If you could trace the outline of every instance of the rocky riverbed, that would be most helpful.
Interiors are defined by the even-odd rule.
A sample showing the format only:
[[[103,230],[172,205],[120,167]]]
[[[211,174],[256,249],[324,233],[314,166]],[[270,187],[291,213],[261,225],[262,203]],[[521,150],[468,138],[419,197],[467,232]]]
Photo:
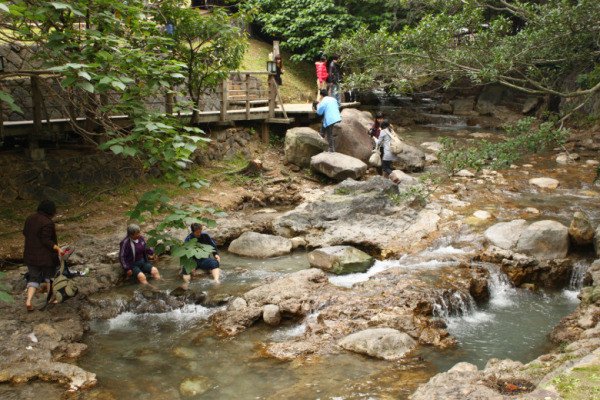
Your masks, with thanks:
[[[441,301],[452,306],[468,299],[485,302],[488,295],[486,262],[499,265],[516,284],[534,290],[541,287],[561,287],[573,268],[570,225],[574,215],[548,206],[540,217],[531,209],[514,206],[485,210],[485,204],[521,191],[525,182],[491,171],[475,175],[465,172],[437,191],[426,205],[404,205],[396,200],[403,187],[377,176],[358,181],[350,179],[333,186],[303,191],[303,202],[292,210],[256,213],[254,209],[240,210],[218,221],[218,229],[209,231],[219,246],[226,247],[246,230],[290,239],[290,247],[325,248],[339,245],[352,246],[380,259],[392,259],[411,254],[449,238],[469,250],[435,273],[435,279],[421,271],[390,268],[348,288],[332,285],[323,271],[311,268],[280,278],[273,278],[242,293],[211,298],[198,291],[173,290],[175,283],[157,292],[141,289],[124,282],[115,251],[121,235],[106,237],[80,236],[70,261],[72,269],[90,268],[89,275],[75,278],[80,291],[78,297],[40,312],[25,313],[23,305],[25,283],[18,270],[11,271],[5,282],[17,302],[0,304],[0,335],[3,339],[0,380],[1,397],[16,398],[33,390],[42,393],[36,382],[56,382],[52,392],[70,391],[85,399],[85,389],[98,383],[94,371],[86,371],[77,366],[77,359],[87,350],[82,341],[90,320],[113,317],[125,311],[137,313],[162,312],[189,304],[222,305],[227,307],[210,317],[215,334],[234,337],[260,321],[275,327],[284,321],[307,322],[306,331],[300,336],[261,347],[260,354],[284,360],[340,353],[350,351],[382,359],[401,359],[416,347],[430,345],[441,349],[457,345],[444,323],[434,311]],[[562,347],[526,364],[505,360],[490,360],[484,370],[464,362],[437,376],[416,390],[411,399],[503,399],[518,393],[523,398],[562,398],[565,389],[559,383],[582,371],[594,371],[600,363],[600,327],[599,265],[597,261],[589,270],[580,306],[557,326],[550,337]],[[522,218],[555,222],[542,227],[512,222],[520,227],[500,236],[484,233],[483,226],[502,230],[495,222],[518,220]],[[548,240],[550,234],[556,255],[549,259],[538,256]],[[563,172],[553,172],[559,181],[577,166],[565,166]],[[595,210],[591,210],[591,222],[596,218]],[[529,170],[524,166],[514,176]],[[596,229],[592,239],[600,237]]]

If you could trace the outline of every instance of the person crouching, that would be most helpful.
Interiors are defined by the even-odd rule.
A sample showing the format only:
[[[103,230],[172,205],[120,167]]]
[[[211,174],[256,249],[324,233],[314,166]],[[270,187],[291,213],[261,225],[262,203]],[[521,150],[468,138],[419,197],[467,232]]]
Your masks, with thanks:
[[[186,237],[185,242],[188,242],[192,239],[196,239],[198,244],[203,244],[212,246],[213,250],[211,254],[214,258],[209,257],[203,258],[195,258],[196,264],[196,269],[194,270],[200,269],[206,272],[210,272],[216,284],[219,284],[220,268],[220,258],[217,247],[213,240],[207,233],[203,233],[203,226],[199,223],[193,223],[191,226],[191,233]],[[184,266],[181,272],[184,282],[189,282],[191,278],[191,274],[188,274]]]
[[[158,259],[152,248],[146,246],[146,242],[142,236],[140,227],[136,224],[130,224],[127,228],[127,236],[120,242],[119,259],[121,264],[127,276],[133,276],[137,278],[140,283],[144,285],[148,284],[145,274],[150,274],[155,280],[161,280],[158,269],[149,262],[150,257],[154,262]]]

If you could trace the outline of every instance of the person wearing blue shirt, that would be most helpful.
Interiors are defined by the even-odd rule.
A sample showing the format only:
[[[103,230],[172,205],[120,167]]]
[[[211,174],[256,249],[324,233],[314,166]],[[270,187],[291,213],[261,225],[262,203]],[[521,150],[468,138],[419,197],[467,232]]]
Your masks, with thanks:
[[[328,95],[327,90],[322,89],[320,93],[323,98],[319,103],[317,109],[317,115],[323,116],[323,120],[320,134],[322,137],[326,137],[329,144],[329,152],[335,152],[333,136],[333,127],[342,120],[337,100],[334,98]]]
[[[213,247],[213,251],[211,254],[214,258],[209,257],[205,258],[196,258],[195,260],[197,265],[196,270],[200,269],[207,272],[210,272],[216,283],[219,284],[220,267],[220,259],[216,245],[210,236],[206,233],[202,233],[203,226],[199,223],[193,223],[191,226],[191,233],[186,237],[185,241],[188,242],[192,239],[196,239],[197,243],[209,245]],[[184,282],[188,283],[191,279],[191,275],[187,273],[185,267],[183,267],[181,272]]]

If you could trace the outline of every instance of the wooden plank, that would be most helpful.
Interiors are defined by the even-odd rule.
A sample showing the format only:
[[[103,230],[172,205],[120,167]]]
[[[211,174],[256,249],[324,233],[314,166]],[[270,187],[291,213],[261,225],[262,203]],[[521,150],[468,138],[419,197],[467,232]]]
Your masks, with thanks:
[[[250,113],[250,96],[249,92],[250,74],[246,74],[245,82],[246,98],[246,119],[249,119]]]
[[[33,122],[34,128],[37,133],[41,134],[42,130],[42,106],[43,98],[40,87],[40,77],[32,75],[30,78],[30,83],[32,100],[33,112]]]
[[[223,122],[227,121],[228,107],[228,99],[229,83],[229,79],[225,79],[222,83],[221,100],[220,121]]]

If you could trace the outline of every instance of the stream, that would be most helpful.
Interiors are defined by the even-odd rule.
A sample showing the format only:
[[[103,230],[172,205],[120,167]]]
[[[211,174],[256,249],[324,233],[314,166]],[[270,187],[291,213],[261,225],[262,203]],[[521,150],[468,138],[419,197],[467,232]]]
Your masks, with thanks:
[[[462,361],[470,362],[482,369],[490,358],[509,358],[527,363],[553,348],[546,337],[560,319],[574,310],[578,304],[577,294],[590,260],[582,256],[567,288],[561,291],[545,291],[533,292],[513,287],[495,265],[480,263],[489,271],[490,301],[484,304],[461,300],[459,311],[452,312],[440,301],[433,313],[446,322],[448,331],[457,339],[459,346],[444,350],[428,347],[420,347],[407,358],[397,362],[382,361],[347,352],[323,357],[310,356],[300,360],[281,361],[265,356],[261,350],[264,343],[283,340],[301,335],[314,314],[302,321],[273,327],[257,324],[234,338],[222,338],[215,335],[207,319],[224,306],[207,307],[192,305],[161,314],[135,314],[127,312],[108,320],[93,320],[84,341],[90,348],[78,365],[97,374],[99,385],[89,390],[89,398],[103,398],[107,393],[118,399],[180,399],[186,387],[194,387],[198,394],[187,398],[202,399],[406,399],[420,383]],[[328,277],[332,284],[349,288],[355,283],[368,280],[377,273],[393,268],[418,271],[420,278],[435,280],[439,269],[446,267],[456,267],[461,259],[478,250],[469,235],[480,235],[488,225],[468,222],[474,210],[490,210],[499,222],[522,217],[524,208],[535,207],[543,211],[528,220],[555,219],[569,226],[574,210],[584,209],[592,220],[599,220],[598,198],[590,179],[582,174],[580,163],[574,166],[560,166],[543,155],[534,155],[529,162],[535,167],[506,170],[502,172],[514,189],[503,192],[505,198],[499,199],[492,193],[472,193],[471,204],[458,214],[468,226],[458,237],[445,238],[429,249],[394,260],[378,261],[365,273]],[[305,252],[297,251],[290,255],[266,260],[249,259],[221,252],[222,284],[216,287],[209,278],[195,279],[192,283],[197,289],[206,291],[209,297],[224,293],[237,296],[258,285],[267,278],[281,276],[310,267]],[[435,142],[440,135],[452,135],[470,141],[460,130],[467,128],[453,118],[451,127],[402,132],[412,143]],[[159,290],[170,290],[180,284],[177,275],[178,265],[172,261],[164,261],[159,265],[162,275],[171,281],[159,285]],[[552,192],[540,192],[525,182],[535,176],[556,177],[562,185]],[[122,289],[131,292],[137,288],[132,285]]]

